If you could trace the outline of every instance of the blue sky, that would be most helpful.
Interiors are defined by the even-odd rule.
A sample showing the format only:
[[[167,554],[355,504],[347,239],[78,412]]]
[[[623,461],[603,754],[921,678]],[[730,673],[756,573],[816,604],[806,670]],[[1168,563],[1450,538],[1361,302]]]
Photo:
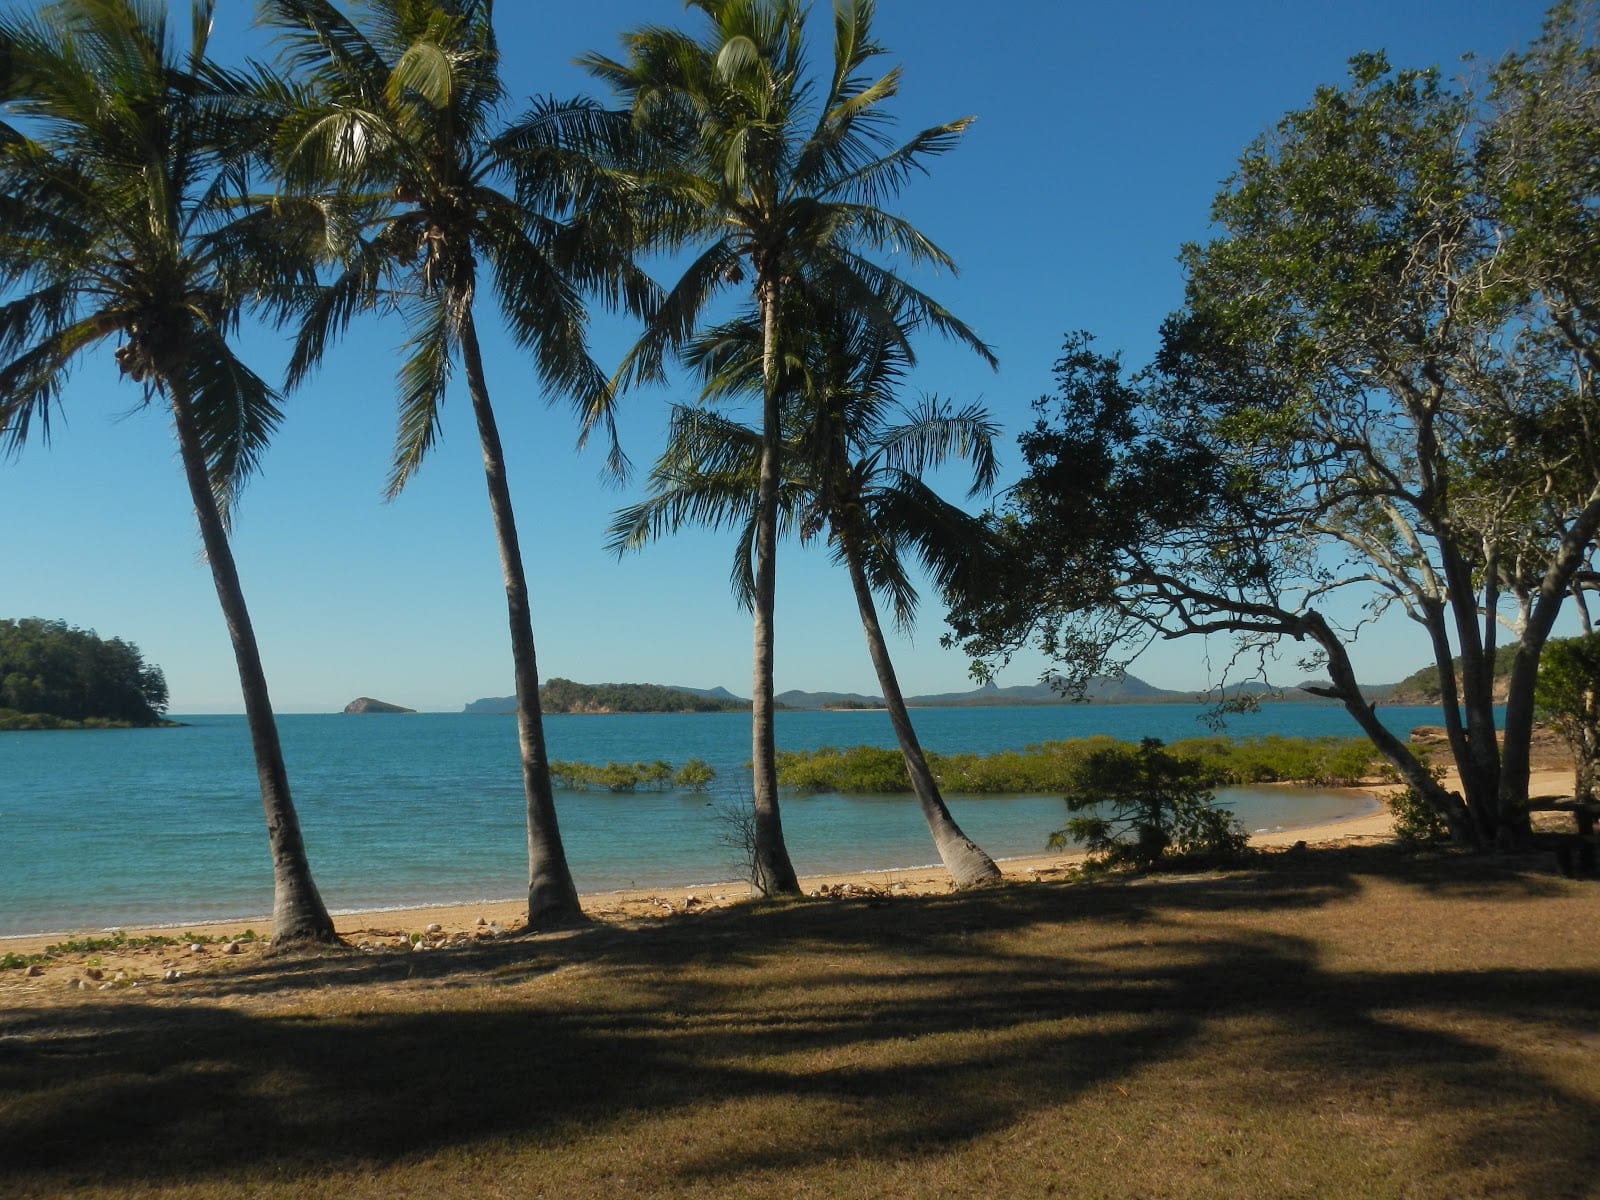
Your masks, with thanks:
[[[982,399],[1006,428],[1003,479],[1016,478],[1015,435],[1044,391],[1064,332],[1084,327],[1136,365],[1152,350],[1158,323],[1181,299],[1180,244],[1206,236],[1209,203],[1245,145],[1324,82],[1339,83],[1350,54],[1384,48],[1396,64],[1462,71],[1466,51],[1488,61],[1535,36],[1545,5],[1533,0],[1343,0],[1087,3],[1052,0],[975,4],[944,0],[880,0],[876,33],[906,73],[896,109],[903,133],[964,114],[979,118],[962,143],[894,206],[953,255],[961,275],[920,280],[997,348],[999,372],[952,347],[924,344],[913,387],[962,401]],[[330,711],[363,694],[432,712],[512,690],[503,595],[473,425],[464,393],[445,408],[443,440],[401,499],[380,499],[393,435],[393,375],[399,326],[364,319],[319,375],[288,400],[286,421],[237,515],[234,547],[279,712]],[[164,412],[144,409],[107,357],[84,362],[67,388],[54,438],[0,465],[0,616],[48,616],[134,641],[167,673],[174,712],[239,711],[237,676]],[[621,431],[635,481],[620,487],[604,478],[600,453],[577,453],[569,413],[546,406],[534,378],[482,310],[480,319],[533,595],[541,673],[591,681],[645,681],[750,691],[750,623],[729,596],[727,536],[695,531],[617,561],[602,545],[612,510],[632,501],[662,438],[666,402],[692,398],[685,387],[634,392],[623,400]],[[877,691],[846,580],[822,550],[785,546],[779,568],[777,688]],[[501,0],[496,14],[512,97],[593,91],[570,59],[589,48],[615,53],[619,31],[640,24],[690,21],[675,0],[542,4]],[[916,635],[893,646],[904,689],[911,694],[970,687],[964,657],[939,648],[942,612],[929,596]],[[1354,655],[1363,679],[1391,682],[1429,660],[1424,640],[1398,617],[1365,632]],[[1227,649],[1190,642],[1154,648],[1132,670],[1162,687],[1203,687]],[[246,0],[220,0],[218,55],[263,54]],[[592,347],[602,365],[613,366],[633,337],[627,322],[597,314]],[[245,354],[269,378],[282,366],[282,337],[259,329],[245,336]],[[1030,657],[1002,673],[1001,683],[1033,682],[1043,664]],[[1277,677],[1298,678],[1290,653]]]

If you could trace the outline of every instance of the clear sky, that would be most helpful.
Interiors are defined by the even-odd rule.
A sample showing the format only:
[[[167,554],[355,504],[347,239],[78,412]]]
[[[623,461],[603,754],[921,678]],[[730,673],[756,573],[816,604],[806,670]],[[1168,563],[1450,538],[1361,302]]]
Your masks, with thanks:
[[[1340,83],[1350,54],[1384,48],[1396,64],[1461,72],[1466,51],[1489,62],[1538,33],[1542,0],[1154,0],[1095,5],[1076,0],[880,0],[876,33],[906,73],[896,111],[904,133],[965,114],[979,118],[962,143],[894,206],[953,255],[961,275],[920,281],[997,348],[1000,371],[936,342],[923,345],[914,389],[987,404],[1006,428],[1003,479],[1017,476],[1014,437],[1050,380],[1063,332],[1083,327],[1138,366],[1153,348],[1160,319],[1181,301],[1180,244],[1206,236],[1209,203],[1245,145],[1324,83]],[[393,435],[393,376],[399,325],[364,318],[318,377],[289,399],[285,424],[237,513],[234,547],[279,712],[330,711],[363,694],[433,712],[512,690],[504,600],[471,413],[463,393],[446,405],[443,441],[398,502],[380,499]],[[0,464],[0,616],[48,616],[136,642],[167,674],[175,713],[241,710],[233,658],[197,535],[166,413],[145,408],[107,356],[84,362],[67,388],[53,439]],[[750,626],[727,589],[728,537],[695,531],[618,560],[602,548],[612,510],[633,500],[661,442],[666,402],[692,398],[687,388],[640,391],[624,398],[621,429],[635,478],[621,488],[605,481],[598,452],[576,453],[570,414],[546,406],[531,372],[497,334],[487,305],[480,316],[532,590],[541,672],[586,681],[643,681],[750,691]],[[847,582],[822,550],[784,546],[779,569],[777,689],[877,691]],[[593,91],[570,60],[587,49],[616,52],[618,33],[637,24],[690,22],[677,0],[602,0],[579,4],[501,0],[496,13],[512,97]],[[963,656],[939,649],[943,613],[930,595],[914,637],[892,647],[908,695],[970,687]],[[1364,680],[1393,682],[1430,659],[1423,639],[1398,617],[1363,634],[1354,657]],[[1132,671],[1161,687],[1200,688],[1210,676],[1205,646],[1181,642],[1151,650]],[[219,56],[265,53],[247,0],[220,0]],[[592,336],[597,359],[611,368],[634,335],[626,322],[597,314]],[[269,378],[282,367],[282,337],[255,330],[243,342],[248,358]],[[1002,673],[1000,683],[1033,682],[1042,664],[1030,658]],[[1298,679],[1291,652],[1276,677]]]

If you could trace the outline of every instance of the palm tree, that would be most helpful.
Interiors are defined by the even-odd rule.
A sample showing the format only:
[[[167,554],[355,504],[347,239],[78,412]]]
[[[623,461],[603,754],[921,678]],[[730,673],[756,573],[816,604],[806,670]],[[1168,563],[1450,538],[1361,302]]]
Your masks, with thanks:
[[[849,573],[869,652],[913,788],[942,861],[958,888],[997,883],[1002,875],[990,857],[964,834],[949,813],[912,725],[881,627],[874,592],[888,596],[898,627],[911,627],[918,597],[904,560],[916,556],[942,590],[953,585],[984,540],[983,522],[939,497],[923,481],[924,473],[957,458],[973,469],[972,497],[992,489],[996,473],[993,443],[998,430],[980,406],[955,410],[933,398],[907,410],[893,396],[909,362],[904,342],[915,321],[898,321],[893,333],[858,312],[817,303],[800,313],[801,293],[790,291],[784,348],[797,348],[780,356],[779,390],[785,401],[784,477],[779,486],[780,526],[797,531],[803,543],[822,534]],[[736,592],[747,605],[753,596],[752,553],[761,444],[759,432],[700,408],[674,407],[669,442],[650,477],[651,495],[620,513],[612,528],[612,547],[620,552],[692,523],[740,528],[733,577]],[[750,319],[710,332],[688,356],[708,378],[707,399],[762,389],[760,326]]]
[[[763,408],[754,537],[752,754],[757,888],[766,894],[799,892],[784,843],[777,797],[773,711],[773,625],[781,443],[777,358],[784,291],[798,283],[843,297],[892,326],[885,302],[911,309],[917,318],[993,357],[976,335],[925,294],[865,256],[898,251],[910,264],[952,268],[948,256],[907,222],[880,208],[928,158],[954,147],[971,118],[931,127],[898,146],[888,137],[886,104],[898,91],[898,67],[873,79],[867,72],[884,51],[871,37],[872,0],[834,0],[833,69],[820,78],[809,74],[803,51],[807,7],[797,0],[687,0],[708,20],[704,37],[651,25],[623,35],[626,62],[591,53],[579,60],[625,99],[634,121],[634,157],[621,170],[633,186],[638,237],[647,246],[674,253],[699,250],[658,308],[618,375],[623,384],[662,378],[665,356],[687,344],[719,290],[750,280],[762,330]]]
[[[228,524],[239,488],[254,470],[280,418],[278,394],[238,359],[228,341],[246,306],[312,282],[322,214],[291,204],[254,204],[246,190],[252,151],[261,145],[264,110],[253,93],[267,78],[226,73],[205,57],[213,2],[195,0],[187,51],[173,45],[164,7],[131,0],[62,0],[33,16],[0,17],[0,295],[0,441],[15,453],[36,424],[44,437],[72,366],[86,351],[111,340],[120,372],[170,409],[202,540],[237,660],[274,864],[273,945],[334,938],[333,926],[310,874],[259,652],[229,545]]]
[[[581,146],[602,142],[607,115],[588,102],[542,103],[514,123],[496,130],[496,109],[504,97],[490,0],[366,0],[359,25],[326,0],[262,0],[265,21],[277,29],[308,95],[279,131],[279,165],[290,190],[315,194],[334,187],[368,205],[370,224],[335,281],[309,303],[291,364],[291,383],[303,378],[357,311],[394,303],[410,331],[399,376],[399,431],[388,493],[397,496],[420,465],[438,434],[440,408],[459,360],[476,421],[506,592],[518,707],[519,746],[527,810],[529,928],[541,928],[582,919],[559,831],[544,736],[529,595],[498,427],[488,388],[474,315],[479,268],[487,267],[499,311],[515,343],[532,354],[539,377],[550,391],[575,397],[585,434],[598,422],[610,425],[610,382],[587,354],[584,288],[641,309],[651,289],[605,234],[584,238],[585,226],[565,219],[579,203],[606,212]]]

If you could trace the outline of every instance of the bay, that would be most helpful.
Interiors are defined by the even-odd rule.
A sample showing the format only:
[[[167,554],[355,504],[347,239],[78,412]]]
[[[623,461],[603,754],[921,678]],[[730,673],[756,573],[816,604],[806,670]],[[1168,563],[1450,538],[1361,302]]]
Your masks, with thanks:
[[[254,917],[271,909],[271,872],[247,730],[241,716],[194,716],[178,729],[0,734],[0,935]],[[373,715],[313,714],[278,718],[292,785],[315,875],[331,909],[344,911],[515,898],[526,892],[523,801],[512,718],[461,714]],[[581,892],[697,884],[739,878],[741,854],[729,846],[725,809],[747,789],[750,726],[746,713],[549,716],[546,727],[551,757],[589,762],[705,759],[718,773],[707,793],[558,792],[559,820]],[[1208,733],[1200,704],[920,709],[914,715],[923,744],[936,751],[986,753],[1101,733],[1132,741],[1148,735],[1170,741]],[[783,821],[792,858],[802,874],[925,865],[937,857],[911,797],[785,796]],[[968,834],[997,858],[1041,853],[1066,814],[1055,796],[948,797],[953,812]],[[1340,791],[1230,788],[1223,797],[1248,828],[1294,828],[1354,814],[1368,805]],[[776,722],[780,749],[895,744],[886,713],[780,712]],[[1225,732],[1232,735],[1353,736],[1355,725],[1337,706],[1307,703],[1266,705],[1260,713],[1229,718]],[[1383,708],[1379,716],[1398,733],[1439,720],[1432,708]]]

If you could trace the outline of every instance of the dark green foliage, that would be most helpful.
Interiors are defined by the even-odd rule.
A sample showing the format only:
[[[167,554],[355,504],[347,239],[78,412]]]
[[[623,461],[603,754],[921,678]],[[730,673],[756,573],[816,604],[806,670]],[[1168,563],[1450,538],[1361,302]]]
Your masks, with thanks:
[[[749,702],[710,697],[654,684],[612,683],[588,685],[557,677],[543,684],[540,691],[541,708],[547,713],[641,713],[749,711]]]
[[[609,762],[601,766],[577,762],[553,760],[548,764],[552,781],[559,786],[575,791],[602,790],[618,793],[644,791],[664,791],[674,787],[699,792],[715,777],[715,771],[701,760],[693,758],[674,773],[672,765],[665,761],[625,763]]]
[[[1549,642],[1545,649],[1536,686],[1536,701],[1541,713],[1567,742],[1572,751],[1575,765],[1575,794],[1578,799],[1600,800],[1600,634],[1591,633],[1582,637]]]
[[[1431,702],[1441,699],[1441,675],[1437,665],[1429,665],[1413,673],[1395,685],[1392,695],[1398,703],[1415,696]],[[1498,646],[1493,665],[1493,679],[1500,680],[1509,677],[1516,657],[1516,646]],[[1458,656],[1451,661],[1458,680],[1461,676],[1462,659]]]
[[[0,729],[35,729],[117,725],[149,726],[159,724],[168,702],[167,684],[159,667],[145,663],[137,646],[119,639],[103,640],[91,631],[74,628],[61,621],[27,618],[0,621]]]
[[[1192,766],[1200,783],[1207,787],[1276,782],[1292,782],[1329,786],[1352,785],[1381,773],[1381,764],[1370,743],[1360,738],[1294,738],[1272,735],[1260,738],[1232,739],[1217,737],[1186,739],[1166,748],[1165,753]],[[959,794],[1065,793],[1082,787],[1091,759],[1133,752],[1133,745],[1104,735],[1081,739],[1045,742],[1019,751],[1003,751],[988,755],[970,754],[926,755],[942,791]],[[859,746],[845,749],[825,747],[810,751],[779,752],[779,784],[795,790],[887,794],[910,792],[911,787],[898,751]]]
[[[813,751],[780,751],[777,755],[778,780],[781,786],[801,791],[824,791],[845,794],[889,794],[908,793],[912,790],[903,755],[899,750],[865,746],[840,750],[826,746]]]
[[[1448,827],[1438,814],[1413,787],[1407,787],[1390,793],[1383,798],[1391,815],[1395,836],[1402,842],[1413,844],[1436,844],[1449,841],[1450,837]]]
[[[684,790],[702,793],[715,777],[715,770],[700,758],[691,758],[673,774],[673,785]]]
[[[1169,855],[1184,857],[1230,857],[1244,852],[1249,837],[1229,810],[1217,807],[1196,763],[1165,751],[1159,739],[1145,738],[1139,746],[1099,750],[1087,757],[1081,783],[1064,797],[1071,812],[1095,811],[1069,819],[1065,828],[1049,836],[1052,849],[1080,843],[1107,866],[1130,865],[1146,869]]]

